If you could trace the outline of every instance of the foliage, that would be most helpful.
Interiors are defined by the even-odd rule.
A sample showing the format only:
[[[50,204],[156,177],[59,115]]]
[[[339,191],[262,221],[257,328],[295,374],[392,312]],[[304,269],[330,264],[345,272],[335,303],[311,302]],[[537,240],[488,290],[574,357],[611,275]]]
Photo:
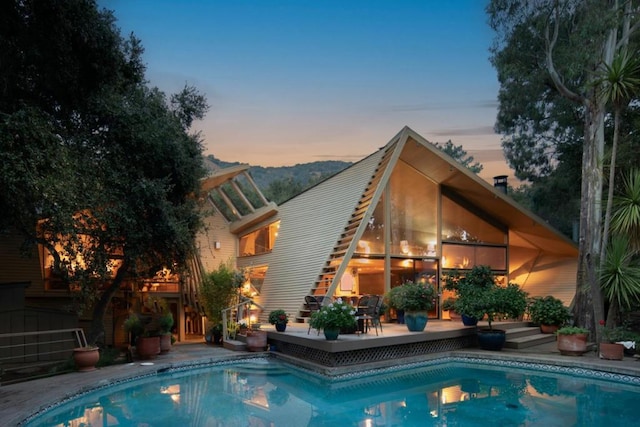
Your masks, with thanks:
[[[391,289],[393,292],[388,298],[392,303],[394,308],[407,311],[419,311],[428,310],[432,308],[434,304],[434,299],[436,295],[435,289],[429,284],[415,283],[410,281]]]
[[[448,297],[450,298],[445,299],[442,304],[442,309],[444,310],[451,311],[455,311],[456,309],[455,305],[456,301],[456,298],[452,297]]]
[[[445,289],[456,291],[457,299],[454,305],[458,313],[481,320],[486,315],[490,330],[493,321],[504,316],[508,318],[516,318],[522,315],[525,311],[527,303],[527,294],[516,284],[510,283],[506,286],[500,286],[495,282],[495,278],[489,266],[473,266],[470,271],[463,274],[457,271],[445,277]]]
[[[613,233],[628,236],[631,249],[636,252],[640,251],[640,169],[634,168],[624,175],[621,189],[614,199],[611,225]]]
[[[560,300],[550,295],[543,297],[535,297],[529,308],[529,312],[534,323],[548,325],[561,326],[570,319],[570,313],[568,308],[564,306],[563,302]]]
[[[462,145],[456,146],[450,140],[443,144],[437,143],[433,144],[438,148],[445,153],[450,156],[463,166],[465,167],[475,174],[479,174],[483,169],[483,165],[477,162],[473,163],[475,157],[471,156],[467,156],[467,151],[464,150]]]
[[[384,296],[385,304],[391,308],[399,310],[403,300],[403,294],[406,288],[399,286],[395,286],[390,289]]]
[[[103,319],[111,298],[125,281],[152,274],[163,266],[183,266],[193,251],[193,240],[200,225],[196,198],[203,174],[200,139],[197,134],[188,134],[188,125],[207,111],[204,98],[188,87],[170,103],[161,91],[148,87],[145,79],[141,43],[133,37],[122,38],[111,13],[98,8],[93,0],[79,0],[71,2],[6,2],[2,5],[0,32],[3,47],[0,58],[0,185],[3,189],[0,199],[0,228],[10,228],[22,234],[26,245],[40,244],[53,259],[52,268],[53,275],[74,290],[80,310],[92,310],[92,324],[87,337],[92,342],[104,333]]]
[[[585,334],[589,334],[589,330],[585,328],[573,326],[565,326],[563,327],[558,329],[556,332],[557,335],[570,335]]]
[[[273,325],[278,324],[287,324],[289,320],[288,317],[287,313],[283,310],[282,309],[278,309],[270,312],[269,317],[269,323]]]
[[[143,335],[144,330],[144,326],[138,314],[134,313],[131,313],[124,323],[124,329],[135,337]]]
[[[234,269],[231,262],[220,264],[217,269],[205,275],[200,285],[200,292],[202,304],[208,319],[212,323],[217,324],[222,322],[222,310],[231,307],[235,302],[243,282],[243,278],[242,274]]]
[[[625,236],[614,236],[609,245],[603,265],[600,271],[600,278],[602,289],[604,294],[611,303],[622,309],[629,309],[640,301],[640,261],[630,248],[629,239]]]
[[[319,311],[312,313],[310,321],[310,326],[315,329],[348,329],[356,327],[356,318],[355,320],[356,310],[354,307],[338,298],[337,300],[327,305],[322,306]]]
[[[637,341],[639,335],[621,326],[607,327],[604,320],[600,320],[599,323],[600,330],[601,342],[609,343],[613,343],[627,341]]]
[[[527,179],[546,176],[556,163],[556,154],[565,146],[579,144],[582,148],[582,159],[578,280],[574,310],[577,321],[595,330],[595,320],[602,317],[603,305],[596,270],[600,256],[602,225],[601,213],[606,116],[607,104],[601,95],[604,82],[598,80],[602,73],[624,49],[636,53],[638,46],[638,15],[632,12],[633,2],[604,2],[597,0],[543,0],[539,2],[510,2],[502,0],[492,0],[487,8],[491,27],[497,32],[496,42],[492,50],[492,61],[497,68],[500,87],[497,130],[506,135],[503,145],[508,162],[516,168],[516,176]],[[633,129],[631,128],[630,139],[635,138]],[[588,293],[582,289],[588,285]]]

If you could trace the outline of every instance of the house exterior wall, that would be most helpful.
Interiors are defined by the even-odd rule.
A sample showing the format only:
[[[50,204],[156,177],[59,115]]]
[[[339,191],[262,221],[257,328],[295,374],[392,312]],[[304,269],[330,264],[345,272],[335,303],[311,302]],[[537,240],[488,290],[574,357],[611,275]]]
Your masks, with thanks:
[[[0,259],[2,263],[2,268],[0,268],[0,287],[2,283],[17,282],[31,282],[26,291],[29,296],[41,295],[44,293],[43,280],[41,273],[40,258],[35,244],[28,254],[23,254],[21,251],[22,238],[16,233],[8,233],[6,234],[0,234]]]
[[[281,220],[279,234],[271,253],[257,256],[238,258],[238,267],[250,267],[254,265],[269,265],[261,293],[255,300],[264,307],[260,320],[264,322],[271,310],[282,309],[295,318],[302,307],[303,302],[320,273],[325,262],[366,187],[382,155],[380,151],[279,206],[279,213],[274,217],[253,228],[252,230],[276,220]]]
[[[220,264],[230,261],[234,263],[237,255],[238,237],[233,234],[229,231],[229,223],[219,211],[208,203],[204,209],[205,215],[203,220],[204,224],[204,228],[199,232],[196,238],[196,244],[202,265],[205,272],[210,272],[217,269]],[[219,248],[215,245],[217,241]]]

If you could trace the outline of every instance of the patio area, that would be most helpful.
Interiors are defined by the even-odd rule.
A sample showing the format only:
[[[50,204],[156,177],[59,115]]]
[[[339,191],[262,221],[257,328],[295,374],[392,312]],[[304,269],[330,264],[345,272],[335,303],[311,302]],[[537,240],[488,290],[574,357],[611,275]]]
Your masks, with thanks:
[[[276,343],[275,351],[263,352],[234,351],[218,346],[207,345],[202,339],[175,345],[169,353],[150,361],[142,361],[105,367],[92,372],[77,372],[0,387],[0,412],[3,416],[3,425],[16,426],[28,416],[59,401],[89,389],[104,386],[138,376],[154,375],[173,368],[204,365],[221,361],[253,357],[273,356],[295,363],[297,358],[277,351],[278,342],[299,345],[304,342],[306,348],[331,352],[333,350],[358,351],[424,342],[444,340],[473,336],[474,327],[463,327],[459,322],[439,321],[430,321],[424,333],[408,332],[405,325],[383,324],[383,334],[376,337],[374,330],[364,334],[340,335],[337,342],[327,342],[322,334],[318,335],[314,329],[307,335],[307,324],[289,324],[286,331],[280,335],[270,324],[261,327],[269,332],[269,340]],[[473,347],[424,353],[390,361],[377,361],[339,367],[329,367],[307,362],[306,367],[317,368],[321,371],[336,374],[385,366],[391,363],[395,365],[453,356],[474,359],[502,359],[528,363],[575,367],[640,377],[640,364],[636,357],[625,357],[623,361],[600,360],[593,350],[580,357],[560,356],[554,341],[524,348],[507,348],[498,352],[484,351]]]

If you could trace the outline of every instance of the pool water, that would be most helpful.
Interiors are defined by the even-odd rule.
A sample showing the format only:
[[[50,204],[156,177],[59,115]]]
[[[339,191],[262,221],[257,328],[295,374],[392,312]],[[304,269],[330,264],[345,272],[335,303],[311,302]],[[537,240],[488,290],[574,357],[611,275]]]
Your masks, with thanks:
[[[587,370],[567,374],[559,373],[557,367],[548,371],[457,360],[414,365],[408,369],[391,369],[344,375],[332,381],[317,374],[287,365],[270,358],[260,358],[143,378],[89,393],[60,405],[32,419],[27,426],[90,426],[95,427],[118,426],[247,426],[256,427],[279,426],[506,426],[624,426],[637,425],[638,417],[637,406],[640,401],[640,382],[633,378],[616,382],[589,375]]]

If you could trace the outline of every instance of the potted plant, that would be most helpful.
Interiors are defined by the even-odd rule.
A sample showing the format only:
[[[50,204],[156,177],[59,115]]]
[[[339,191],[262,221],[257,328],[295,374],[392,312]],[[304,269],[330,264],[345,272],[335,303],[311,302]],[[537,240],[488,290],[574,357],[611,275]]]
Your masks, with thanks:
[[[587,338],[590,330],[581,327],[571,326],[565,326],[560,328],[556,332],[558,349],[562,355],[575,356],[580,356],[587,351]]]
[[[231,319],[227,319],[227,325],[222,326],[222,310],[226,309],[234,305],[237,301],[242,283],[240,273],[234,269],[232,263],[221,264],[217,269],[206,274],[200,284],[199,289],[199,294],[203,308],[209,322],[213,325],[221,325],[224,332],[224,326],[227,326],[227,334],[230,339],[236,335],[236,330],[228,329]]]
[[[538,297],[534,298],[529,307],[529,313],[533,322],[540,325],[541,331],[543,333],[553,333],[560,327],[570,319],[570,314],[569,309],[565,306],[561,300],[550,295],[543,297]]]
[[[433,306],[436,293],[434,288],[429,284],[416,283],[409,281],[400,286],[393,288],[397,290],[388,298],[397,308],[404,311],[404,319],[409,331],[423,331],[426,326],[428,319],[428,312]]]
[[[352,305],[343,302],[340,297],[337,300],[327,305],[321,307],[318,311],[313,313],[310,320],[311,327],[318,330],[322,329],[327,340],[336,340],[339,334],[341,329],[356,328],[356,321],[355,317],[356,311]]]
[[[77,347],[73,349],[73,357],[76,368],[79,372],[88,372],[96,370],[96,365],[100,358],[99,347],[95,345],[85,345],[87,346]]]
[[[399,308],[404,290],[403,286],[396,286],[392,288],[385,294],[384,299],[385,303],[389,310],[391,309],[395,310],[396,314],[396,319],[398,324],[404,324],[404,310]]]
[[[172,314],[168,309],[159,315],[158,322],[159,327],[161,335],[160,336],[160,343],[161,353],[165,353],[170,351],[172,343],[172,335],[171,330],[174,323],[174,319]]]
[[[261,330],[247,329],[245,333],[246,337],[247,351],[265,351],[267,344],[267,332]]]
[[[475,266],[469,271],[463,273],[457,270],[454,271],[443,278],[444,284],[444,289],[455,292],[456,298],[454,306],[456,312],[460,313],[464,326],[475,326],[479,320],[483,318],[485,314],[483,307],[479,307],[479,294],[489,287],[492,287],[495,283],[495,279],[493,273],[489,267],[483,266]]]
[[[599,345],[599,356],[601,359],[616,360],[623,360],[624,356],[624,345],[619,342],[625,341],[625,330],[620,327],[607,327],[604,320],[600,320],[599,323],[601,330],[601,341]]]
[[[283,309],[278,309],[270,312],[269,317],[269,323],[275,326],[276,330],[279,332],[285,332],[287,324],[289,319],[287,314]]]
[[[459,320],[461,319],[461,315],[456,311],[456,305],[455,307],[456,299],[457,298],[452,297],[448,297],[443,301],[442,306],[442,310],[448,311],[449,313],[450,320]]]

